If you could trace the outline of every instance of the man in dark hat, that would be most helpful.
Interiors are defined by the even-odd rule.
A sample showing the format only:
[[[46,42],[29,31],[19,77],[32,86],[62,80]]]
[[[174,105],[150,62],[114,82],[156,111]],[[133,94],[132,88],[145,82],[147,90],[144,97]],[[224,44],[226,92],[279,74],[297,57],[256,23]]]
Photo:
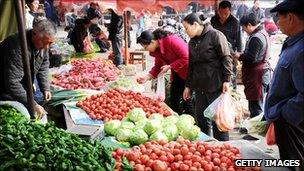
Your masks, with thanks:
[[[293,170],[304,170],[304,9],[304,0],[286,0],[273,8],[270,12],[276,12],[278,19],[277,24],[281,31],[288,36],[283,45],[279,60],[277,64],[266,100],[265,105],[265,117],[268,121],[273,122],[275,134],[276,142],[279,148],[280,158],[284,160],[288,160],[293,159],[300,160],[300,166],[291,168]]]

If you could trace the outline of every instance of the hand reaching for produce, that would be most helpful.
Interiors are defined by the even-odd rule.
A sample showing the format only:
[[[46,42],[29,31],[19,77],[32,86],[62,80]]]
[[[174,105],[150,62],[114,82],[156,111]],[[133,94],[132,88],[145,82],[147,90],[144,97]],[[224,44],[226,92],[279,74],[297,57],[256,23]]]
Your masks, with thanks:
[[[223,93],[228,92],[229,92],[230,88],[230,83],[229,82],[225,82],[223,83],[223,87],[222,91]]]
[[[46,113],[46,112],[43,107],[37,104],[34,106],[34,108],[36,116],[37,119],[41,119],[41,117],[39,116],[41,116]]]
[[[145,83],[153,77],[149,74],[148,75],[141,77],[137,78],[137,82],[140,84],[144,84]]]
[[[170,65],[165,65],[160,68],[161,70],[159,74],[163,74],[167,72],[170,68]]]
[[[183,99],[186,100],[190,99],[190,88],[186,87],[185,88],[183,94]]]
[[[51,100],[52,95],[50,91],[44,91],[43,96],[44,94],[44,99],[47,103],[50,99]]]

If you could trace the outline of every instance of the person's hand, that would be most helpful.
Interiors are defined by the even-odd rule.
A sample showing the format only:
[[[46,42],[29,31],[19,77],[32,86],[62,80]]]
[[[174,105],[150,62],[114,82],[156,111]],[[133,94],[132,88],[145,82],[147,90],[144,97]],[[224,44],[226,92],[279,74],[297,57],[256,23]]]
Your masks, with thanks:
[[[165,65],[160,68],[161,70],[159,74],[163,74],[167,72],[170,68],[170,65]]]
[[[190,88],[186,87],[185,88],[183,94],[183,98],[185,101],[189,99],[190,99]]]
[[[37,103],[34,107],[35,112],[37,120],[38,119],[40,119],[40,115],[41,116],[46,113],[46,112],[43,107],[38,104]]]
[[[230,83],[229,82],[225,82],[223,83],[223,87],[222,91],[223,93],[228,92],[229,92],[230,88]]]
[[[235,52],[232,56],[234,57],[232,58],[239,59],[240,55],[240,53],[239,52]]]
[[[140,84],[144,84],[145,83],[152,78],[150,75],[148,75],[141,77],[137,78],[137,82]]]
[[[50,91],[44,91],[43,96],[44,94],[44,99],[47,103],[51,98],[52,96]]]

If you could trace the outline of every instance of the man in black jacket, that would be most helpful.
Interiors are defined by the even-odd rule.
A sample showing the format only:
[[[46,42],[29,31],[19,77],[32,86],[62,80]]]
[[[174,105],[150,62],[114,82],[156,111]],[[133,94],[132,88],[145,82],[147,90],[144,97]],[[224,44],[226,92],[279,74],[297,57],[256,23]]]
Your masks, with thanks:
[[[211,25],[216,29],[222,32],[226,37],[231,46],[231,52],[235,52],[236,51],[241,52],[242,50],[241,31],[239,22],[237,18],[231,14],[231,3],[228,1],[221,1],[219,5],[218,14],[212,17],[211,20]],[[233,68],[234,76],[232,79],[233,88],[236,89],[237,84],[236,83],[236,78],[237,70],[236,65],[237,67],[237,62],[235,59],[233,62]]]
[[[108,39],[112,41],[112,47],[114,55],[114,64],[117,66],[121,65],[123,62],[123,60],[121,54],[122,43],[123,23],[123,17],[119,15],[112,9],[108,9],[108,10],[111,15],[111,19],[110,23],[108,27],[109,35]]]
[[[1,51],[0,60],[0,100],[10,100],[17,101],[22,103],[28,107],[28,104],[26,95],[24,75],[19,34],[15,34],[6,38],[0,45],[0,53]],[[28,50],[32,80],[36,77],[41,91],[43,94],[45,102],[51,99],[50,84],[48,79],[49,69],[49,59],[48,46],[55,41],[55,37],[56,29],[54,25],[47,20],[40,20],[34,25],[33,29],[26,32],[27,41],[28,45]],[[37,114],[41,114],[45,113],[44,108],[35,102],[34,110]]]

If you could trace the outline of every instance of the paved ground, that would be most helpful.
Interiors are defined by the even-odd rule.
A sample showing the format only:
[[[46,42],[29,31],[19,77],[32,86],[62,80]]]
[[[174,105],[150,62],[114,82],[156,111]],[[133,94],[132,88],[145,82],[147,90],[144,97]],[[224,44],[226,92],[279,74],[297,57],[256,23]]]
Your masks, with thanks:
[[[277,146],[270,146],[266,145],[265,138],[257,135],[253,135],[259,139],[255,141],[249,141],[252,143],[257,146],[263,151],[267,153],[268,153],[275,158],[278,158],[279,156],[278,150]],[[270,62],[273,68],[274,68],[277,62],[279,53],[280,53],[281,48],[282,44],[272,44],[271,47],[271,60]],[[143,72],[140,64],[136,65],[137,70],[137,74],[138,76],[146,74],[151,68],[154,65],[153,58],[147,54],[147,60],[146,58],[147,63],[147,69]],[[242,104],[245,109],[245,111],[248,110],[247,104],[247,100],[245,98],[244,91],[243,93],[244,88],[243,85],[238,85],[237,90],[241,95],[242,96],[241,101]],[[135,30],[131,32],[131,41],[132,39],[131,47],[131,51],[133,50],[137,50],[142,48],[140,45],[136,44],[135,29],[132,30]],[[230,138],[233,140],[243,139],[244,134],[240,134],[238,130],[234,130],[230,132]],[[59,27],[57,37],[66,37],[67,33],[62,30],[64,29],[60,28]],[[109,53],[98,53],[95,55],[101,56],[105,58],[107,58],[108,54]],[[152,90],[150,88],[151,83],[147,82],[145,86],[148,92]]]

